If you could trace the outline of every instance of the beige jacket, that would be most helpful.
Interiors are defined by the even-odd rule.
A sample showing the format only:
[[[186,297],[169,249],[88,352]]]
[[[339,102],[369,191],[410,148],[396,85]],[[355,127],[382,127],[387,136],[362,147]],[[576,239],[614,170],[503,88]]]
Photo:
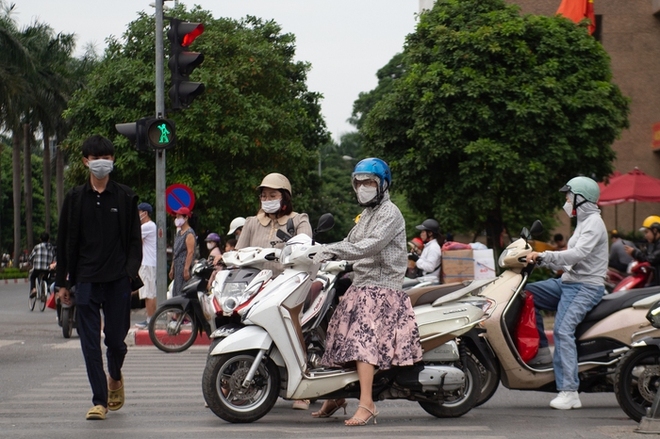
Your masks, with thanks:
[[[289,215],[280,217],[275,220],[273,220],[260,209],[256,216],[248,217],[244,225],[236,246],[236,250],[249,247],[269,247],[283,248],[284,245],[276,235],[278,229],[287,232],[286,228],[286,224],[289,219],[293,217],[295,231],[294,235],[304,233],[311,237],[313,232],[307,214],[293,212]],[[264,268],[273,270],[274,275],[280,274],[283,270],[281,264],[274,262],[264,264]],[[270,244],[276,242],[273,246]]]

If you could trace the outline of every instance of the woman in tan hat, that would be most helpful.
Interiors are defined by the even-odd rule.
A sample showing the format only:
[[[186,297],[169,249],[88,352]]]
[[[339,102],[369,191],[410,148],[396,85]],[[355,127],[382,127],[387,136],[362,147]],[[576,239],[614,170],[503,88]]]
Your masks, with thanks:
[[[262,247],[270,248],[272,242],[281,240],[276,236],[277,230],[281,230],[293,236],[302,233],[312,236],[312,230],[307,214],[294,212],[292,204],[292,190],[289,180],[284,175],[277,173],[272,173],[265,176],[258,189],[261,204],[256,216],[247,217],[236,246],[236,250],[249,247]],[[273,269],[273,274],[277,275],[283,271],[281,264],[277,262],[269,262],[264,265],[264,269]],[[307,410],[310,404],[310,400],[295,400],[292,409]],[[279,241],[274,247],[281,248],[285,245]]]
[[[292,204],[292,192],[290,182],[284,175],[277,173],[272,173],[265,176],[258,188],[259,199],[261,203],[260,208],[256,215],[247,218],[244,225],[236,246],[236,250],[248,247],[261,247],[270,248],[273,241],[281,241],[276,235],[278,229],[293,235],[304,233],[312,237],[312,230],[307,214],[294,212]],[[279,263],[269,262],[264,268],[273,270],[274,275],[281,273],[282,267]],[[275,247],[282,248],[284,243],[277,243]],[[292,230],[287,230],[289,221]]]

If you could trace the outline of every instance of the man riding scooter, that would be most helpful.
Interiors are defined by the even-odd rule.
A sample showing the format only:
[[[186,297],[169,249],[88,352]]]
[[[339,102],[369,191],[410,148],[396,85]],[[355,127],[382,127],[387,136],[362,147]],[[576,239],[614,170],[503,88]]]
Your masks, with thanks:
[[[660,216],[649,216],[644,221],[640,229],[648,243],[645,252],[633,247],[627,245],[624,247],[626,252],[639,262],[649,262],[653,268],[653,272],[650,279],[648,286],[660,285]]]
[[[604,293],[604,284],[608,263],[608,236],[606,228],[596,204],[600,195],[600,189],[595,181],[587,177],[579,176],[570,180],[560,191],[566,194],[566,201],[563,208],[569,217],[578,217],[575,231],[569,240],[567,249],[560,251],[531,252],[526,258],[528,263],[538,263],[556,270],[564,270],[560,279],[555,278],[529,284],[526,288],[533,296],[536,309],[536,317],[540,340],[539,354],[528,364],[538,365],[551,358],[539,309],[557,311],[554,326],[555,351],[552,359],[558,396],[549,403],[552,408],[564,410],[581,407],[578,391],[580,383],[578,376],[578,357],[575,339],[575,332],[578,325],[584,319],[585,315],[599,303]]]

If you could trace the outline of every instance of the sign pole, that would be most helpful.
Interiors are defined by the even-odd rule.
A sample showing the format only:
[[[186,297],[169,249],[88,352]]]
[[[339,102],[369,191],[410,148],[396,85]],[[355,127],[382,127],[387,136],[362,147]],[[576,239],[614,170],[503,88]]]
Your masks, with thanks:
[[[166,171],[166,158],[165,149],[158,149],[155,154],[156,192],[155,190],[156,204],[157,248],[157,304],[163,303],[166,299],[167,287],[169,282],[167,272],[167,245],[165,195]],[[164,67],[163,18],[164,0],[156,0],[155,27],[155,114],[157,119],[165,118],[164,85]]]

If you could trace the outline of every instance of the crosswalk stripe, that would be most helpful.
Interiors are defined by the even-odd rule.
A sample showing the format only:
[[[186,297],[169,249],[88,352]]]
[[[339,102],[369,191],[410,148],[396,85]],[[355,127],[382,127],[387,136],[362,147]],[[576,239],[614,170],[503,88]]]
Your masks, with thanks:
[[[84,415],[91,406],[91,393],[84,364],[45,378],[40,386],[0,401],[0,438],[29,437],[82,437],[93,431],[101,433],[103,438],[112,436],[177,438],[182,437],[290,437],[310,434],[310,427],[316,436],[333,439],[364,439],[364,431],[346,431],[341,417],[316,421],[306,412],[291,411],[291,402],[279,399],[272,411],[259,421],[251,424],[230,424],[217,417],[205,407],[201,387],[202,376],[207,354],[207,347],[192,347],[180,354],[165,354],[152,347],[130,347],[122,370],[125,378],[126,404],[119,412],[111,412],[98,431],[95,424],[84,420]],[[377,425],[378,435],[385,438],[414,437],[418,439],[437,439],[440,431],[442,439],[507,439],[501,436],[489,435],[490,428],[482,425],[453,426],[444,424],[439,419],[437,424],[420,410],[419,415],[425,425],[410,425],[407,418],[404,425]],[[394,412],[382,403],[383,411]],[[396,417],[407,416],[397,412]]]

